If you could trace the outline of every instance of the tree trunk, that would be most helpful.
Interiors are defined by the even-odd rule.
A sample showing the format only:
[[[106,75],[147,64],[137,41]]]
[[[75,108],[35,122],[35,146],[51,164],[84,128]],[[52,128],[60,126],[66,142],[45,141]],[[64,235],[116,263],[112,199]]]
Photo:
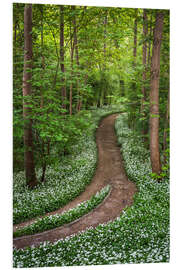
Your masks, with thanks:
[[[60,64],[62,75],[62,85],[61,90],[62,104],[62,108],[65,109],[66,109],[66,103],[65,105],[66,98],[66,94],[65,77],[65,73],[64,56],[64,6],[62,5],[60,5]]]
[[[147,20],[147,14],[145,8],[143,11],[143,36],[145,40],[144,39],[143,46],[143,73],[142,78],[143,82],[142,91],[141,110],[141,112],[144,116],[144,103],[146,100],[146,89],[145,85],[146,81],[147,63],[147,44],[146,40],[148,31]]]
[[[75,50],[76,62],[78,69],[79,67],[79,56],[78,47],[77,32],[76,17],[76,15],[74,15],[73,18],[73,24],[74,30],[73,28],[74,34],[74,46]],[[76,80],[77,94],[78,96],[76,110],[79,111],[80,109],[80,102],[81,104],[80,98],[79,83],[79,81],[78,83],[80,76],[78,71],[77,73],[77,82]],[[75,6],[72,6],[72,10],[75,11]]]
[[[70,42],[71,48],[70,52],[71,58],[71,81],[74,79],[73,78],[73,67],[74,51],[74,45],[73,38],[71,32],[71,26],[70,28]],[[69,114],[72,115],[72,95],[73,83],[71,82],[70,86],[70,90],[69,101]]]
[[[45,69],[45,65],[44,50],[44,43],[43,26],[43,5],[40,6],[41,18],[41,64],[42,68],[41,75],[41,81],[43,81],[43,78]],[[43,140],[42,138],[42,140],[42,171],[41,182],[44,182],[45,180],[46,164],[45,148],[45,144]],[[42,109],[44,105],[43,87],[41,84],[40,89],[41,99],[40,108]]]
[[[137,48],[137,15],[138,11],[136,8],[135,13],[134,28],[134,41],[133,54],[134,60],[133,58],[133,62],[134,68],[136,66],[136,62]]]
[[[25,98],[23,104],[24,129],[24,148],[25,146],[24,155],[24,162],[26,181],[28,186],[30,187],[34,187],[37,183],[34,164],[33,143],[32,125],[31,114],[31,106],[30,108],[31,103],[29,99],[27,102],[27,97],[31,99],[31,84],[32,74],[31,69],[32,71],[32,6],[31,4],[27,4],[25,5],[24,14],[24,61],[23,84],[23,97]]]
[[[107,12],[106,10],[104,21],[104,62],[105,62],[104,66],[106,70],[106,65],[107,51],[106,38],[107,40],[107,27],[108,19]]]
[[[14,63],[16,63],[16,53],[17,41],[17,33],[18,21],[16,18],[14,28],[14,38],[13,49],[14,47],[13,53]],[[16,64],[14,66],[14,72],[16,75]]]
[[[156,21],[154,31],[153,47],[152,54],[151,75],[150,99],[150,152],[151,158],[152,172],[157,174],[159,175],[161,171],[161,165],[159,147],[159,86],[160,64],[160,51],[162,38],[163,26],[163,20],[164,16],[162,12],[158,11],[156,15]]]
[[[151,42],[152,28],[152,15],[151,13],[150,24],[150,34],[149,35],[150,37],[148,45],[148,67],[150,65],[151,61]]]
[[[42,68],[41,77],[41,81],[43,81],[43,77],[45,68],[45,60],[43,52],[44,43],[43,28],[43,5],[42,5],[40,10],[41,12],[41,62]],[[40,88],[41,98],[41,102],[40,107],[43,108],[44,101],[43,92],[43,88],[41,84]]]
[[[142,83],[142,91],[141,108],[141,114],[144,119],[146,119],[147,115],[146,111],[145,110],[145,105],[147,94],[146,84],[147,74],[147,41],[146,41],[148,33],[148,28],[147,13],[145,9],[143,11],[143,35],[144,39],[143,46],[143,66]],[[147,135],[148,133],[148,129],[145,124],[145,120],[143,120],[142,130],[142,134],[144,138],[143,138],[146,145],[148,145],[148,139]]]
[[[120,84],[121,96],[125,96],[125,91],[124,80],[121,79],[120,82]]]

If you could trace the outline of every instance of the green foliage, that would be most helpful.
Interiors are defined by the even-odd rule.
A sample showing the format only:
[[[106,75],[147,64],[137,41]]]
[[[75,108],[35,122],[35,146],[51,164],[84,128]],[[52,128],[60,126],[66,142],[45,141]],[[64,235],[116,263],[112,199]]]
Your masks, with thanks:
[[[140,137],[127,127],[127,116],[121,115],[117,120],[115,125],[119,143],[121,144],[121,149],[128,177],[136,183],[138,191],[134,198],[134,202],[132,206],[124,210],[121,216],[107,224],[101,224],[95,228],[91,228],[77,235],[60,240],[53,244],[48,242],[42,243],[39,248],[32,247],[22,250],[14,249],[14,267],[39,267],[62,266],[102,265],[107,264],[126,264],[169,262],[169,182],[168,177],[159,183],[150,177],[151,168],[149,156],[149,151],[143,147],[142,141]]]
[[[25,235],[29,235],[58,227],[71,222],[78,219],[79,218],[93,210],[96,207],[103,201],[108,194],[110,190],[110,186],[106,186],[94,195],[88,200],[78,205],[74,208],[62,213],[63,214],[58,214],[44,217],[39,219],[32,224],[24,227],[15,231],[13,234],[14,237],[19,237]]]
[[[136,199],[136,209],[132,207],[121,219],[104,226],[100,226],[95,230],[91,229],[84,234],[52,245],[48,245],[24,251],[15,251],[15,266],[37,266],[70,265],[145,262],[163,262],[168,260],[168,210],[163,205],[168,206],[167,180],[169,167],[169,125],[167,119],[167,100],[169,85],[169,10],[164,11],[164,21],[163,40],[161,48],[159,110],[159,118],[160,124],[159,133],[161,150],[165,153],[162,173],[163,181],[157,184],[151,177],[149,163],[144,162],[149,159],[149,153],[139,146],[139,142],[134,142],[133,136],[142,137],[142,132],[147,131],[144,138],[148,140],[149,114],[149,98],[151,71],[149,62],[147,66],[146,80],[141,79],[145,68],[142,62],[142,50],[145,40],[148,46],[147,57],[151,56],[152,51],[153,31],[156,10],[147,10],[148,28],[148,37],[142,36],[143,19],[143,9],[88,7],[76,6],[74,12],[70,6],[64,6],[65,74],[60,71],[59,46],[59,5],[39,5],[33,4],[33,49],[32,92],[31,97],[22,98],[22,86],[24,49],[24,4],[14,3],[13,8],[13,140],[14,180],[14,222],[20,222],[56,209],[64,205],[82,192],[92,176],[96,165],[96,149],[94,141],[94,132],[101,117],[115,111],[124,110],[128,111],[128,125],[133,128],[133,135],[123,126],[127,139],[121,133],[122,144],[126,147],[123,151],[128,175],[135,180],[140,191]],[[26,121],[32,120],[35,163],[39,185],[33,190],[29,190],[26,186],[24,176],[23,154],[24,150],[23,135],[24,130],[23,109],[23,102],[27,102],[30,114]],[[77,27],[77,37],[78,43],[72,60],[72,51],[74,27],[73,22],[75,16]],[[133,55],[134,43],[134,26],[135,18],[137,18],[137,39],[136,60]],[[62,86],[66,87],[67,98],[64,102],[67,108],[63,107],[61,94]],[[143,86],[147,89],[143,111],[141,107],[143,98],[142,91]],[[46,168],[45,183],[40,183],[42,168]],[[72,115],[69,116],[70,94],[72,88]],[[79,99],[81,103],[80,113],[77,107]],[[165,144],[164,131],[167,131],[167,139]],[[101,111],[96,111],[97,107],[102,107]],[[23,257],[25,253],[25,260],[18,259]],[[103,107],[110,104],[111,108]],[[77,62],[78,51],[79,65]],[[92,109],[92,114],[87,110]],[[115,107],[116,103],[120,108]]]
[[[47,165],[46,176],[46,181],[40,184],[33,190],[29,190],[26,184],[23,170],[14,174],[13,193],[13,223],[16,224],[24,221],[44,214],[55,210],[63,206],[83,192],[86,186],[91,180],[96,168],[97,158],[97,153],[95,141],[95,132],[101,118],[109,114],[122,110],[123,108],[119,106],[105,107],[101,109],[92,111],[92,117],[86,112],[80,112],[80,114],[86,115],[89,122],[88,125],[88,130],[83,130],[83,132],[76,137],[76,142],[70,146],[71,148],[69,155],[61,156],[53,162],[51,161],[51,165]],[[57,157],[57,143],[52,147],[51,160],[53,156]],[[40,168],[35,170],[39,180],[42,173]],[[79,124],[81,125],[80,119]],[[84,120],[82,124],[84,125]]]
[[[82,7],[77,5],[75,11],[69,6],[64,6],[64,35],[65,45],[64,49],[65,81],[63,81],[64,75],[60,70],[59,47],[59,7],[55,5],[39,5],[33,4],[33,54],[32,85],[32,97],[29,101],[29,106],[32,110],[31,118],[33,122],[33,126],[35,157],[35,163],[37,168],[57,161],[53,148],[57,149],[57,156],[70,152],[71,146],[75,143],[76,139],[86,126],[86,118],[76,115],[78,99],[82,102],[81,109],[85,111],[92,106],[97,107],[108,105],[125,103],[128,113],[128,124],[137,131],[148,130],[149,114],[149,102],[150,62],[147,68],[147,79],[143,82],[142,75],[144,68],[142,61],[142,49],[144,42],[152,46],[152,33],[149,28],[154,26],[155,10],[147,10],[148,28],[148,33],[147,37],[142,36],[143,18],[143,9],[138,10],[122,8]],[[23,138],[22,97],[23,55],[24,32],[23,18],[24,4],[14,3],[13,8],[14,12],[13,23],[14,52],[13,57],[13,83],[14,91],[13,95],[14,101],[13,105],[14,129],[14,171],[23,170]],[[163,145],[163,135],[167,93],[169,86],[169,12],[164,10],[165,18],[161,58],[160,91],[160,144]],[[77,44],[79,64],[77,62],[76,50],[73,51],[74,55],[73,62],[71,57],[73,38],[73,18],[76,18],[78,46]],[[134,65],[133,49],[134,45],[134,21],[137,16],[137,48],[136,65]],[[65,83],[67,95],[65,102],[66,109],[62,108],[61,88]],[[146,101],[143,112],[141,111],[142,91],[142,86],[146,86]],[[69,111],[70,89],[72,87],[72,104],[73,116],[68,117]],[[104,20],[107,15],[107,21],[106,26]]]

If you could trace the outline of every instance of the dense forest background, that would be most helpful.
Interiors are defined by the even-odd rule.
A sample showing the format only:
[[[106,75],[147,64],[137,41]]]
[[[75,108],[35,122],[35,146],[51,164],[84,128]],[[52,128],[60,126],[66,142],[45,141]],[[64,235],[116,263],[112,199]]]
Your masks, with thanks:
[[[26,169],[27,183],[36,184],[37,180],[35,174],[34,168],[42,167],[42,182],[45,178],[46,165],[55,163],[61,156],[68,155],[71,151],[71,146],[75,144],[78,137],[89,125],[90,111],[99,107],[123,104],[125,109],[128,113],[128,123],[130,127],[141,132],[145,146],[155,152],[154,156],[155,162],[154,175],[160,178],[162,163],[167,166],[167,159],[169,151],[169,37],[169,10],[164,10],[96,7],[80,6],[47,5],[35,4],[31,5],[17,3],[13,5],[13,139],[13,161],[14,171]],[[159,161],[159,152],[165,156]],[[161,29],[157,28],[161,24]],[[156,146],[152,144],[156,141]],[[158,67],[159,60],[160,70]]]

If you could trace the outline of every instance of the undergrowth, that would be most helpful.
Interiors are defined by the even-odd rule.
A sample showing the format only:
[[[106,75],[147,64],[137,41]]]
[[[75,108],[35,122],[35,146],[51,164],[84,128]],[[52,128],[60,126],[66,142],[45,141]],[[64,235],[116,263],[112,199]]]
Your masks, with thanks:
[[[125,167],[129,178],[136,183],[138,190],[134,198],[134,204],[130,207],[124,210],[122,214],[113,221],[106,224],[99,225],[95,229],[91,228],[77,235],[69,237],[52,244],[47,242],[42,243],[39,248],[31,247],[22,250],[18,250],[14,249],[14,267],[40,267],[61,266],[96,265],[127,263],[156,263],[169,261],[169,184],[168,173],[160,183],[152,179],[149,152],[143,146],[141,137],[131,131],[127,126],[127,119],[125,115],[120,115],[115,126],[124,161]]]
[[[30,190],[27,186],[25,180],[24,171],[19,172],[14,174],[13,191],[13,223],[16,224],[44,214],[55,210],[65,205],[76,197],[82,192],[83,192],[86,186],[91,180],[95,172],[97,160],[97,150],[95,140],[95,132],[101,118],[107,115],[120,110],[122,108],[115,106],[110,107],[106,107],[96,110],[92,110],[91,117],[91,124],[87,130],[85,130],[83,135],[79,137],[78,142],[72,148],[71,155],[63,156],[56,166],[48,166],[46,173],[46,180],[44,183],[40,183],[34,190]],[[40,168],[36,172],[37,178],[40,178],[42,173]]]
[[[68,223],[73,222],[73,221],[78,219],[84,215],[88,213],[98,206],[106,197],[109,194],[110,188],[109,184],[107,186],[103,188],[88,200],[77,205],[76,207],[69,210],[61,214],[57,214],[48,216],[41,218],[40,218],[32,224],[29,225],[19,229],[14,232],[13,235],[15,237],[19,237],[25,235],[30,235],[48,230],[56,228]]]

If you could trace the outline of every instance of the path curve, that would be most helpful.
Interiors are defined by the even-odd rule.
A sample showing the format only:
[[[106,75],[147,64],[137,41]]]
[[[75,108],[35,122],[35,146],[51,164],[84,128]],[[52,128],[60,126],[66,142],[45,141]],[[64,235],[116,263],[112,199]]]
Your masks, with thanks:
[[[51,215],[57,213],[61,213],[75,207],[78,204],[89,199],[93,195],[102,188],[108,184],[111,184],[111,190],[109,196],[96,208],[86,215],[71,223],[48,231],[32,235],[19,237],[13,239],[13,246],[17,248],[22,248],[33,245],[38,246],[42,242],[47,241],[54,242],[58,240],[85,230],[90,227],[95,227],[100,224],[105,223],[118,217],[125,207],[133,204],[133,196],[137,190],[135,184],[128,180],[124,169],[119,146],[118,148],[114,127],[115,120],[118,114],[113,114],[102,119],[96,133],[96,141],[98,149],[98,165],[94,176],[90,184],[86,188],[84,192],[74,200],[56,211],[46,214]],[[14,226],[14,230],[17,228],[22,227],[33,222],[35,219]]]

